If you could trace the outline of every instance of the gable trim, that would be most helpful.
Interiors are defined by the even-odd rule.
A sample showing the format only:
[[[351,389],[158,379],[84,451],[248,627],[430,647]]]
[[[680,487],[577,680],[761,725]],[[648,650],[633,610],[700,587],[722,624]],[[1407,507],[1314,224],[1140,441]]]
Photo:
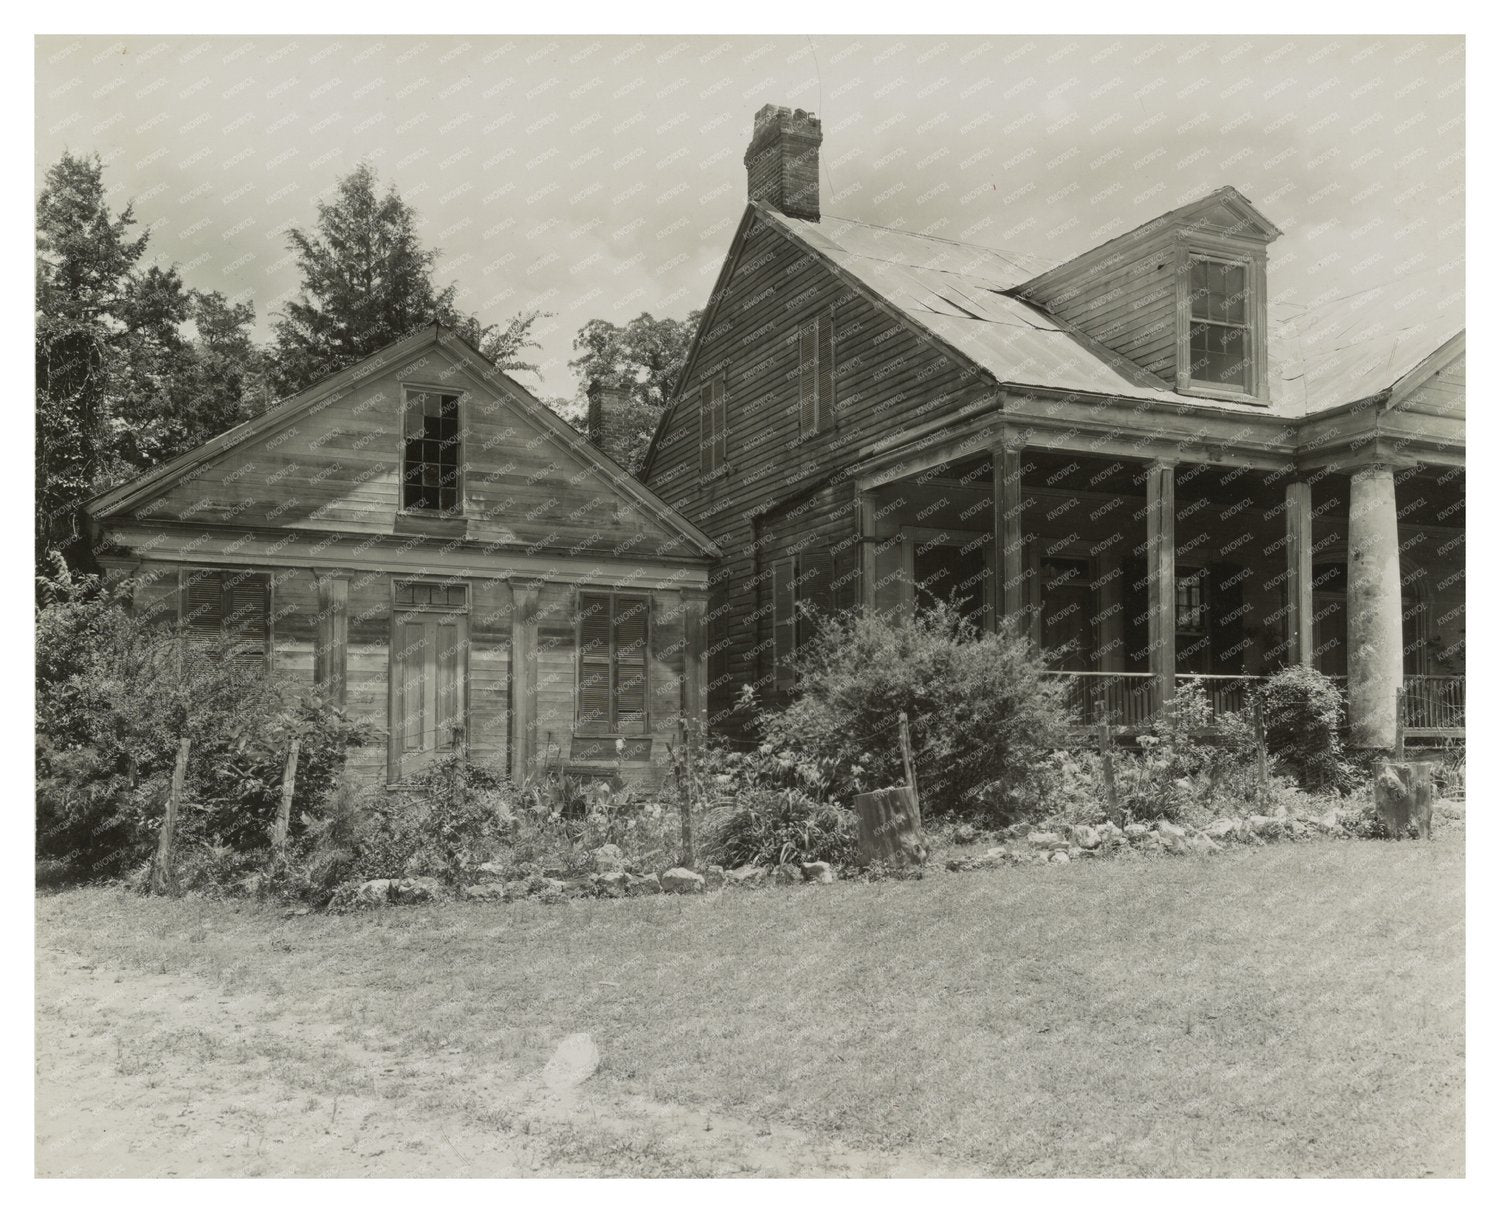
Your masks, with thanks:
[[[715,320],[729,282],[742,257],[744,246],[753,227],[757,207],[753,204],[748,204],[734,235],[682,367],[666,407],[659,418],[641,465],[641,479],[645,482],[651,471],[660,441],[682,400],[681,394],[695,371],[701,347]]]

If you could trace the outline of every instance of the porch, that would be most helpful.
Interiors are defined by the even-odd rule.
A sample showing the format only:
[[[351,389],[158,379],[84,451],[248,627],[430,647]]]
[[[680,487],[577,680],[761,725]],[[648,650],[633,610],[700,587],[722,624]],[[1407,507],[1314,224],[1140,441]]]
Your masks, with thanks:
[[[1139,731],[1184,684],[1203,687],[1215,714],[1244,710],[1254,687],[1283,666],[1301,663],[1326,673],[1344,687],[1349,738],[1356,747],[1391,748],[1399,726],[1411,738],[1462,738],[1465,730],[1463,467],[1453,465],[1360,461],[1311,469],[1263,452],[1177,447],[1161,458],[1146,438],[1109,442],[1016,431],[999,423],[963,438],[897,447],[863,465],[856,489],[862,553],[863,603],[906,614],[945,598],[986,629],[1015,618],[1069,686],[1069,704],[1083,727],[1105,718],[1118,730]]]

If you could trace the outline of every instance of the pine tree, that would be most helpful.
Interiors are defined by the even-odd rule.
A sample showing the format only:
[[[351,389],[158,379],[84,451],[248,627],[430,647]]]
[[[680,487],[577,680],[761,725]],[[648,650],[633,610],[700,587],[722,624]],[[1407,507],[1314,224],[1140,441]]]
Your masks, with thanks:
[[[144,251],[148,237],[129,235],[135,221],[131,206],[113,215],[105,200],[100,159],[65,154],[47,172],[37,207],[36,283],[37,301],[35,344],[37,409],[35,538],[39,562],[51,547],[75,552],[81,541],[77,512],[79,503],[98,488],[113,455],[112,410],[116,347],[123,327],[119,316],[132,290],[131,272]]]

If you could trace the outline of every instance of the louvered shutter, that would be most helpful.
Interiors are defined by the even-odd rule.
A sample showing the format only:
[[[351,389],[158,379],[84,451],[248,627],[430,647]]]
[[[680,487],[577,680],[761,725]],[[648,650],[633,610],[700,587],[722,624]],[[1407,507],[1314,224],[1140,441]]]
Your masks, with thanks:
[[[714,469],[715,445],[713,392],[713,385],[711,381],[703,385],[700,390],[699,424],[700,462],[701,473],[705,476],[711,474]]]
[[[834,415],[835,406],[834,393],[834,363],[833,312],[829,310],[819,314],[817,322],[817,402],[819,426],[825,425]]]
[[[727,461],[727,441],[726,384],[722,377],[713,381],[712,413],[713,417],[713,465],[716,470],[724,466]]]
[[[799,648],[810,641],[818,625],[819,618],[833,611],[833,565],[831,556],[826,549],[806,551],[799,559],[799,571],[796,594],[796,642]],[[811,617],[800,608],[804,603],[816,613]]]
[[[647,649],[649,608],[647,599],[616,596],[615,601],[615,687],[616,727],[620,732],[637,733],[645,732],[647,715]]]
[[[795,681],[790,663],[795,651],[796,635],[796,558],[790,557],[774,561],[772,567],[772,593],[773,637],[776,689],[789,690]]]
[[[225,612],[222,580],[216,572],[195,569],[187,574],[187,584],[185,610],[182,621],[185,630],[192,636],[212,637],[216,639],[222,635]]]
[[[583,594],[580,599],[578,723],[584,730],[604,731],[612,728],[611,669],[611,601],[608,595]]]
[[[270,578],[264,574],[223,574],[224,634],[233,647],[236,662],[247,665],[263,665],[267,659],[270,609]]]
[[[854,610],[860,605],[861,593],[860,558],[859,543],[846,542],[840,546],[831,549],[833,562],[834,581],[833,590],[833,610],[838,611]]]
[[[808,324],[799,330],[798,347],[799,369],[799,427],[801,435],[805,437],[816,433],[818,424],[817,403],[816,347],[816,325]]]

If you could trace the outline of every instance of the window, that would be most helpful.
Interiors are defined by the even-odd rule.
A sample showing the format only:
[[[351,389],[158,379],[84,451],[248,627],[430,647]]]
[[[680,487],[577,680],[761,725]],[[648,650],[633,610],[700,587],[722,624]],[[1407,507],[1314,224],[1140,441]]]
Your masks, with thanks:
[[[833,309],[826,309],[798,330],[799,432],[804,439],[819,432],[831,423],[834,407]]]
[[[650,601],[646,596],[608,593],[584,593],[579,602],[577,723],[581,731],[612,733],[644,733],[648,731],[648,646]]]
[[[1207,603],[1205,592],[1206,570],[1198,570],[1176,578],[1176,631],[1179,636],[1196,637],[1206,634],[1208,627]]]
[[[461,504],[461,442],[459,420],[459,394],[427,390],[407,390],[405,400],[402,509],[458,514]]]
[[[700,392],[700,408],[699,415],[701,473],[708,477],[723,468],[726,462],[727,450],[725,397],[725,379],[719,376],[702,385]]]
[[[1248,303],[1250,268],[1247,263],[1194,256],[1189,259],[1189,374],[1192,383],[1227,389],[1248,394],[1254,392]]]
[[[250,666],[266,666],[270,653],[270,579],[267,574],[239,571],[199,569],[187,573],[183,592],[181,622],[189,639],[215,644],[226,643],[232,646],[234,661]]]

